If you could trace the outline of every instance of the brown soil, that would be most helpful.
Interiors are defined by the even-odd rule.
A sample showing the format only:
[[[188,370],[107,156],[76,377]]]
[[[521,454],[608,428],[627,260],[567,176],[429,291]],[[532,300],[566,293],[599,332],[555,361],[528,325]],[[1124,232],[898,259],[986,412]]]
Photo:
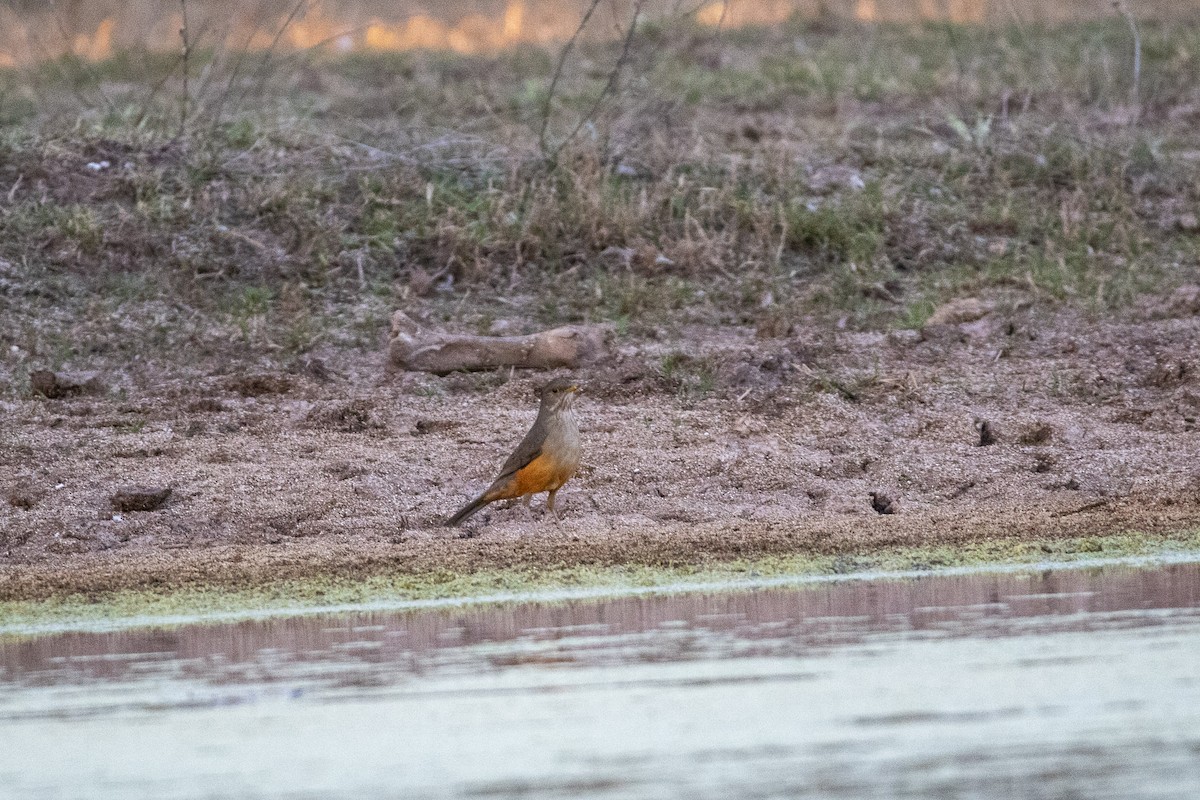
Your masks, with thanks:
[[[539,374],[386,375],[382,352],[330,351],[291,370],[218,374],[216,369],[122,365],[99,373],[104,392],[51,398],[38,395],[4,404],[0,434],[0,599],[42,598],[67,593],[202,585],[243,586],[284,578],[624,564],[679,565],[791,552],[860,552],[884,546],[1196,528],[1200,521],[1200,315],[1167,301],[1148,304],[1121,320],[1095,320],[1074,312],[998,307],[980,319],[916,332],[852,333],[799,325],[784,338],[756,338],[753,329],[697,328],[651,341],[619,341],[619,356],[582,375],[590,390],[580,405],[586,452],[583,472],[560,494],[562,523],[518,509],[488,508],[460,531],[438,523],[483,487],[530,423]],[[114,512],[113,495],[128,486],[171,487],[170,499],[156,511]]]

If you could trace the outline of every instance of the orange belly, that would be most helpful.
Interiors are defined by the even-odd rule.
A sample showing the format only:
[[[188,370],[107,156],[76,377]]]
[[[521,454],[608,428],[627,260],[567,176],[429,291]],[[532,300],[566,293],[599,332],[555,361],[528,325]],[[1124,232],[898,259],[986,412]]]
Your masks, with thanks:
[[[497,491],[492,499],[496,500],[522,497],[526,495],[557,490],[573,475],[575,469],[543,454],[515,473],[509,481]]]

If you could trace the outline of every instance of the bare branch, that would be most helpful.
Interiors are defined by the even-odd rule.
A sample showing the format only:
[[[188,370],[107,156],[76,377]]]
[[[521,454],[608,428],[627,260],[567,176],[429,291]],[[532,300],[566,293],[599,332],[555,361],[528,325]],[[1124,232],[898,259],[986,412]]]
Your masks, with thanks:
[[[181,27],[179,32],[182,42],[182,91],[180,101],[180,124],[179,135],[181,139],[185,134],[188,120],[190,95],[189,90],[189,79],[191,44],[189,38],[188,13],[187,0],[180,0],[181,12]]]
[[[297,0],[288,15],[280,26],[272,40],[271,44],[266,48],[262,61],[258,65],[258,81],[255,91],[255,95],[260,94],[266,84],[270,62],[283,36],[294,21],[307,12],[308,0]],[[220,102],[214,115],[214,127],[218,124],[224,109],[226,97],[232,92],[234,76],[232,74],[227,89]],[[241,92],[234,103],[234,108],[240,107],[250,92],[247,88]]]
[[[1139,97],[1141,62],[1141,43],[1139,30],[1134,17],[1126,5],[1124,0],[1114,0],[1113,6],[1125,20],[1130,28],[1133,39],[1134,51],[1131,97],[1131,103],[1136,107],[1139,103]]]
[[[593,104],[579,120],[576,125],[571,131],[557,146],[549,157],[550,162],[555,161],[562,150],[596,114],[606,99],[615,92],[620,75],[629,57],[633,40],[637,30],[637,25],[640,18],[645,0],[635,0],[632,16],[622,44],[622,51],[609,75],[605,86]]]
[[[561,50],[547,93],[543,108],[543,116],[539,136],[539,148],[545,156],[547,151],[546,139],[551,113],[552,102],[567,59],[587,24],[600,4],[600,0],[591,0],[578,26]]]

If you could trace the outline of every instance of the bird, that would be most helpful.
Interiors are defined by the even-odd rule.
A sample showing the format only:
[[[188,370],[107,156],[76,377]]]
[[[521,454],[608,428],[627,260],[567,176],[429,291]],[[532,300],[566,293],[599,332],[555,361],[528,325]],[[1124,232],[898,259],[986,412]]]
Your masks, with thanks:
[[[530,430],[501,468],[498,475],[487,489],[446,521],[447,526],[457,526],[486,505],[499,500],[521,498],[527,506],[534,493],[548,492],[546,507],[553,514],[556,493],[578,470],[582,453],[580,436],[573,409],[576,398],[583,389],[564,377],[547,383],[541,391],[539,412]]]

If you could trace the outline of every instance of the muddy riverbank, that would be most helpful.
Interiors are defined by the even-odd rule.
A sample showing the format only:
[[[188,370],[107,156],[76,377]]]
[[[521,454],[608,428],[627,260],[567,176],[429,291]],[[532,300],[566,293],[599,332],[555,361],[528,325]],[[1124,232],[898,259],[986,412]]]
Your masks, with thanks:
[[[224,372],[214,364],[191,376],[150,366],[107,374],[105,390],[56,399],[34,396],[7,402],[1,459],[6,475],[0,514],[0,600],[14,601],[204,587],[243,591],[287,581],[392,579],[426,591],[473,575],[568,570],[705,568],[758,558],[862,558],[898,548],[947,548],[942,564],[955,561],[954,548],[1000,542],[1013,546],[1118,534],[1191,535],[1200,523],[1197,371],[1200,316],[1102,323],[1072,314],[997,308],[978,320],[920,332],[833,334],[801,329],[782,339],[758,339],[748,330],[697,330],[689,341],[624,340],[609,363],[576,374],[590,389],[579,410],[585,446],[584,470],[561,494],[561,522],[517,509],[489,508],[463,530],[443,528],[440,521],[485,484],[531,420],[537,375],[388,375],[378,353],[330,354],[325,372]],[[170,487],[172,495],[158,511],[116,511],[112,495],[129,484]]]
[[[870,25],[832,18],[726,30],[694,18],[631,28],[627,42],[583,40],[570,53],[535,45],[491,53],[271,52],[223,50],[197,20],[188,59],[115,49],[111,58],[0,71],[0,346],[0,603],[105,601],[119,594],[228,593],[312,597],[336,587],[384,581],[397,593],[427,598],[631,573],[674,576],[779,560],[804,571],[852,570],[916,547],[913,563],[960,564],[964,552],[1104,546],[1088,537],[1191,539],[1200,527],[1200,150],[1200,26],[1153,22],[1138,5],[1145,74],[1131,87],[1129,22],[1119,14],[1063,26]],[[426,333],[520,336],[570,323],[610,330],[612,353],[569,377],[588,386],[580,406],[584,468],[560,493],[562,521],[491,507],[458,531],[439,523],[484,487],[529,426],[544,373],[505,370],[440,376],[386,370],[387,324],[398,309]],[[263,21],[269,41],[292,35]]]

